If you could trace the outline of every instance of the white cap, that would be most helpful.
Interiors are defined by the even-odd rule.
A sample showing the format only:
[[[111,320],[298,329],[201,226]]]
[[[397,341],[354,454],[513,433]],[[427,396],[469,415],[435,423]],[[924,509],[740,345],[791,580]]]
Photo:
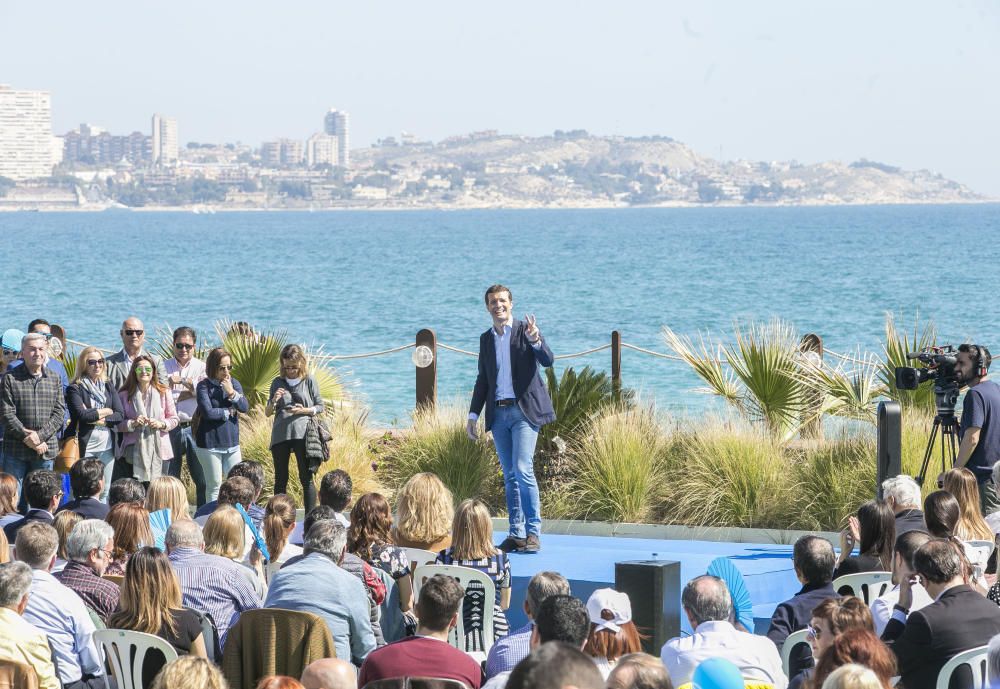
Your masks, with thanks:
[[[615,633],[620,632],[620,625],[631,622],[632,618],[631,604],[627,594],[619,592],[611,588],[602,588],[594,591],[587,603],[587,610],[591,622],[597,625],[595,631],[606,629]],[[614,616],[609,620],[604,618],[601,613],[606,610]]]

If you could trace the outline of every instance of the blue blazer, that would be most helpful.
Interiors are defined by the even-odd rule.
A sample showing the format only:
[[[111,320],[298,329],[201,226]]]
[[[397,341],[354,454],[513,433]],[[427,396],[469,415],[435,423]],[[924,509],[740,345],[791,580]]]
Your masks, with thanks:
[[[540,375],[539,366],[548,367],[554,363],[554,355],[542,337],[541,346],[537,350],[529,343],[522,320],[513,319],[510,341],[510,352],[512,383],[518,405],[526,418],[532,425],[539,427],[556,419],[550,397]],[[481,335],[477,377],[469,413],[480,414],[485,406],[485,428],[488,432],[492,427],[495,411],[497,368],[495,342],[492,327]]]
[[[232,384],[239,397],[235,403],[227,398],[221,386],[206,378],[197,384],[196,394],[200,419],[196,432],[195,443],[199,448],[231,448],[239,445],[239,430],[238,415],[230,415],[230,409],[234,408],[241,413],[246,413],[249,409],[249,404],[240,384],[236,379],[232,379]]]

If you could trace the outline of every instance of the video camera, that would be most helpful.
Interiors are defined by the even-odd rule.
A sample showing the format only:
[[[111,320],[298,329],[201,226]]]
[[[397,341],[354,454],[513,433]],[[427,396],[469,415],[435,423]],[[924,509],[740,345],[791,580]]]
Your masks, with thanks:
[[[895,381],[897,389],[908,390],[916,390],[920,384],[928,380],[934,380],[937,388],[959,387],[959,380],[955,368],[957,362],[956,349],[951,345],[926,347],[918,352],[906,354],[908,359],[915,359],[925,364],[926,368],[904,367],[896,367],[895,372]]]

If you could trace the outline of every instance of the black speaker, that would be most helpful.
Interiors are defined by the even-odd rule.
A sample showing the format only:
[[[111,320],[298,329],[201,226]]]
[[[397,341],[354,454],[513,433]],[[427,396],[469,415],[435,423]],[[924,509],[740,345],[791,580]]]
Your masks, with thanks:
[[[879,499],[883,499],[882,483],[887,479],[898,475],[902,472],[901,459],[901,406],[897,401],[889,401],[879,402],[877,410],[877,495]]]
[[[642,643],[644,651],[658,657],[663,644],[670,639],[680,635],[681,610],[680,603],[681,592],[680,561],[639,561],[619,562],[615,564],[615,589],[628,595],[632,606],[633,621],[641,633],[649,636]]]

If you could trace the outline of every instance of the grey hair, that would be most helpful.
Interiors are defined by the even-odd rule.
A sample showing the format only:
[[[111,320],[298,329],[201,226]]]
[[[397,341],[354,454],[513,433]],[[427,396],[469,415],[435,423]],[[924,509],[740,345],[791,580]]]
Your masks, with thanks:
[[[47,340],[44,335],[40,333],[34,332],[32,333],[28,333],[23,336],[21,340],[21,344],[22,350],[30,341],[38,339]]]
[[[201,528],[195,521],[188,519],[180,519],[170,524],[165,537],[165,544],[167,548],[171,550],[178,547],[188,547],[199,548],[204,545],[204,539]]]
[[[54,527],[43,522],[36,521],[27,524],[18,530],[15,542],[15,552],[17,559],[29,565],[32,569],[47,570],[58,549],[59,543],[59,536]]]
[[[535,574],[530,580],[527,588],[526,601],[530,614],[534,616],[545,599],[553,595],[571,595],[569,581],[562,575],[556,572],[548,571],[543,571]]]
[[[724,581],[717,577],[709,575],[703,575],[693,579],[687,583],[682,594],[682,604],[693,619],[695,626],[708,621],[727,621],[732,617],[733,609],[731,597],[728,589]]]
[[[347,531],[341,524],[332,520],[322,520],[313,524],[304,538],[303,551],[306,555],[315,552],[323,554],[338,562],[346,547],[347,539]]]
[[[114,530],[112,526],[104,521],[96,519],[85,519],[74,526],[66,541],[66,552],[69,560],[87,563],[91,552],[96,549],[102,549],[114,536]]]
[[[901,474],[883,481],[882,486],[883,492],[886,499],[892,499],[897,508],[908,507],[920,508],[921,504],[921,488],[911,476]]]
[[[0,564],[0,607],[6,608],[17,605],[29,591],[32,581],[32,569],[27,563],[17,561]]]

